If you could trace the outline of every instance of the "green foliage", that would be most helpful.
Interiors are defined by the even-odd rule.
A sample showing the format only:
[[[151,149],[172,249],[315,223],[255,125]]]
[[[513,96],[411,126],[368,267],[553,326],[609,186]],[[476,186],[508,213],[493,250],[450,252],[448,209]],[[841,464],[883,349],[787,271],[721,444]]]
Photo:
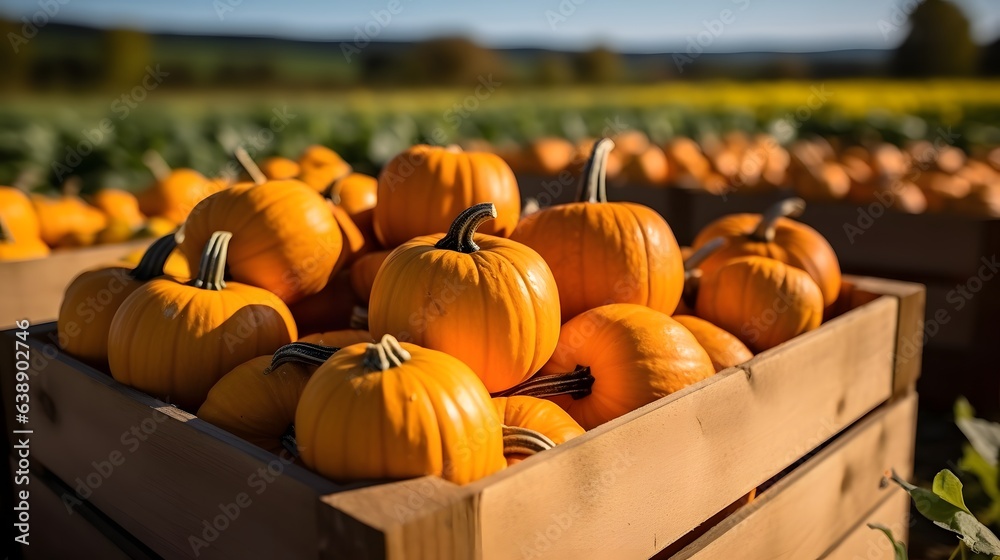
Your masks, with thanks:
[[[893,65],[896,74],[903,76],[964,76],[973,74],[977,68],[978,48],[972,38],[968,20],[957,6],[945,0],[924,0],[910,15],[911,30],[904,42],[899,46],[894,56]]]
[[[890,529],[880,524],[868,524],[869,528],[880,531],[887,537],[892,544],[894,552],[894,560],[908,560],[908,554],[904,543],[897,540]]]

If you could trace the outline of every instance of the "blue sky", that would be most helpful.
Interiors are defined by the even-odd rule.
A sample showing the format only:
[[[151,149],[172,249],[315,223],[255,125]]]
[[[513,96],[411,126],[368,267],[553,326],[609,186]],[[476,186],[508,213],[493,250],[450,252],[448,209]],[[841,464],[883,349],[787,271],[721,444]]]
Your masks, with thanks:
[[[54,19],[103,27],[123,26],[155,31],[208,34],[264,35],[312,39],[341,39],[354,37],[356,26],[378,29],[377,40],[410,40],[445,34],[467,34],[485,45],[498,47],[533,46],[578,50],[602,43],[621,50],[642,52],[680,50],[709,24],[730,10],[729,23],[722,24],[721,33],[709,44],[709,51],[774,50],[800,51],[853,48],[894,48],[905,36],[905,28],[894,30],[878,22],[892,22],[892,15],[918,0],[845,0],[820,2],[787,0],[663,0],[659,1],[583,0],[378,0],[363,2],[326,2],[319,0],[67,0]],[[1000,5],[994,0],[954,0],[972,21],[974,38],[983,43],[1000,37]],[[39,0],[2,0],[0,14],[17,19],[40,11]],[[374,24],[373,12],[385,10],[393,2],[399,2],[397,12],[385,26]]]

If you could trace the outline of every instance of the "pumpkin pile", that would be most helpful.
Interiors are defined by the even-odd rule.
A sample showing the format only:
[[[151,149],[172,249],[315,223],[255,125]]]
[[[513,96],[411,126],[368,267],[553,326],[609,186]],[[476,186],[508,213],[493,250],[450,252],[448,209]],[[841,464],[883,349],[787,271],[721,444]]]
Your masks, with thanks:
[[[237,154],[251,180],[216,190],[185,212],[182,228],[157,240],[139,259],[83,273],[67,289],[58,322],[61,348],[121,382],[185,409],[243,439],[339,481],[439,476],[458,484],[471,482],[545,451],[705,379],[818,326],[841,288],[836,254],[818,233],[792,219],[805,208],[800,198],[784,201],[761,215],[729,215],[706,227],[691,249],[681,249],[665,219],[645,205],[607,201],[608,166],[618,152],[612,139],[599,139],[589,147],[579,201],[545,208],[522,217],[520,195],[510,167],[498,155],[453,147],[415,146],[395,156],[376,179],[352,173],[349,165],[327,148],[310,148],[300,161],[268,159],[260,169],[243,151]],[[642,158],[651,145],[624,135],[622,149]],[[14,221],[21,236],[33,232],[30,220]],[[539,149],[535,166],[552,163]]]

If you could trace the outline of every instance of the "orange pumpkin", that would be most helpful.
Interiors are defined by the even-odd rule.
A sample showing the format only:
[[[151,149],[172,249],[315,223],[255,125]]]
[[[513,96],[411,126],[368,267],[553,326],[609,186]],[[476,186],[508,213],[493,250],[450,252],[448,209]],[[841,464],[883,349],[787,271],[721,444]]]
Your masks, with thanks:
[[[398,479],[436,475],[457,484],[472,482],[506,467],[500,423],[489,395],[472,370],[459,360],[444,353],[397,341],[386,335],[379,343],[357,344],[341,349],[316,370],[302,394],[295,417],[296,438],[303,463],[325,476],[338,480]],[[365,437],[358,437],[356,427],[364,426]]]
[[[370,250],[370,246],[366,238],[344,209],[329,201],[331,213],[340,230],[342,238],[342,249],[334,268],[335,272],[350,266],[355,260]]]
[[[218,232],[212,235],[204,250],[197,278],[188,284],[164,277],[146,282],[123,301],[110,325],[108,358],[111,373],[117,381],[143,391],[187,410],[197,410],[216,381],[240,364],[258,356],[269,354],[298,338],[296,326],[289,310],[277,296],[263,289],[223,280],[230,232]]]
[[[596,144],[585,175],[585,188],[580,202],[553,206],[529,215],[518,225],[511,238],[536,250],[550,266],[557,283],[563,322],[589,309],[609,303],[638,303],[668,314],[673,312],[680,299],[684,281],[683,263],[679,247],[669,226],[657,212],[645,206],[631,203],[608,203],[606,199],[605,165],[613,144],[609,139],[603,139]]]
[[[55,197],[47,197],[39,195],[32,195],[31,200],[39,220],[41,239],[51,247],[77,247],[91,245],[96,241],[97,235],[107,224],[108,220],[106,214],[77,197],[75,184],[67,182],[62,195]]]
[[[289,306],[300,332],[304,334],[310,334],[351,328],[352,313],[355,306],[359,303],[351,287],[351,276],[349,270],[342,270],[335,273],[321,291],[301,299]]]
[[[667,156],[660,147],[651,143],[645,150],[632,156],[626,161],[623,171],[626,181],[641,185],[666,185],[669,175],[669,166]]]
[[[350,270],[350,278],[352,288],[356,297],[367,305],[370,299],[372,288],[374,284],[375,278],[382,264],[392,251],[388,250],[376,251],[362,256],[353,264]]]
[[[5,221],[8,233],[12,238],[24,241],[30,239],[40,239],[41,232],[38,217],[30,199],[22,190],[14,187],[0,186],[0,217]]]
[[[527,145],[522,156],[522,164],[525,172],[545,176],[557,175],[569,166],[575,152],[575,146],[567,140],[559,137],[542,137],[534,140]]]
[[[217,193],[200,202],[184,225],[180,248],[190,264],[198,263],[202,249],[216,230],[232,231],[234,240],[230,249],[229,270],[236,281],[267,289],[287,303],[293,303],[324,288],[343,250],[343,236],[327,202],[316,192],[296,179],[253,184],[243,183]]]
[[[377,202],[378,180],[374,177],[358,173],[351,173],[334,182],[331,186],[328,194],[333,202],[345,210],[365,237],[370,243],[375,243],[376,239],[374,228],[374,210]]]
[[[756,353],[778,345],[798,335],[818,327],[822,320],[824,305],[822,292],[810,275],[804,271],[774,259],[758,256],[734,258],[713,271],[704,273],[698,293],[696,308],[698,316],[735,335]]]
[[[331,347],[340,348],[363,342],[366,343],[374,342],[373,338],[369,332],[365,330],[351,329],[343,329],[331,331],[311,334],[300,338],[299,342],[304,342]]]
[[[140,210],[137,198],[130,192],[118,189],[102,188],[94,194],[92,201],[93,206],[104,212],[110,220],[116,220],[126,224],[134,230],[141,228],[147,219]]]
[[[297,162],[288,158],[280,157],[272,157],[264,160],[260,166],[261,170],[269,180],[276,180],[293,179],[300,175],[301,169]]]
[[[305,149],[298,162],[300,170],[299,179],[318,192],[325,192],[333,182],[351,173],[352,168],[341,156],[332,150],[322,145],[311,145]]]
[[[225,184],[207,179],[196,170],[181,168],[170,171],[151,186],[137,196],[141,212],[148,216],[156,216],[165,218],[175,223],[183,223],[191,211],[201,201],[211,195],[225,188]]]
[[[110,325],[117,311],[125,299],[145,283],[164,274],[165,263],[176,245],[174,235],[167,235],[153,243],[144,253],[138,264],[133,268],[126,266],[108,266],[86,271],[74,278],[66,288],[57,321],[60,347],[69,354],[101,369],[107,369]]]
[[[211,389],[197,412],[198,417],[272,453],[297,455],[294,425],[295,413],[301,394],[313,372],[338,349],[297,342],[281,347],[272,355],[254,358],[238,366],[223,376]]]
[[[745,363],[753,357],[753,353],[736,337],[730,333],[701,318],[688,315],[674,315],[672,318],[689,330],[708,354],[717,372],[732,367]]]
[[[456,146],[440,147],[417,145],[403,151],[386,164],[378,178],[378,201],[374,214],[374,224],[377,237],[384,247],[393,248],[415,237],[446,232],[459,213],[472,205],[489,201],[497,207],[497,219],[483,226],[482,233],[509,238],[520,217],[520,195],[514,175],[509,166],[496,154],[481,152],[464,152]]]
[[[548,267],[537,253],[524,245],[505,239],[476,233],[478,226],[498,215],[493,203],[482,203],[465,210],[455,220],[448,233],[415,238],[399,247],[389,255],[375,278],[368,314],[371,334],[377,338],[386,334],[455,356],[471,367],[492,392],[507,389],[533,374],[552,354],[559,333],[559,310],[556,284]]]
[[[563,325],[556,351],[537,376],[509,390],[493,396],[525,395],[549,398],[561,406],[584,428],[588,430],[711,376],[716,372],[710,357],[688,330],[667,315],[640,305],[630,304],[610,304],[586,311]]]
[[[551,401],[528,396],[514,396],[510,397],[497,397],[492,400],[502,424],[506,427],[521,428],[542,434],[554,445],[558,445],[585,433],[584,429],[563,409]],[[512,452],[508,444],[505,448],[505,455],[509,466],[524,459],[527,454]],[[510,436],[505,436],[505,443],[510,443]]]
[[[682,247],[681,250],[684,257],[684,268],[685,280],[681,299],[672,316],[693,314],[699,285],[703,273],[699,266],[706,258],[724,245],[727,241],[720,237],[711,240],[696,251],[688,247]]]
[[[45,257],[49,255],[50,251],[48,246],[37,237],[26,236],[23,238],[16,237],[7,226],[6,219],[3,215],[0,215],[0,261],[6,261],[25,260]]]
[[[806,271],[821,288],[824,305],[830,306],[839,296],[841,281],[841,271],[837,257],[832,247],[820,234],[810,227],[787,217],[797,215],[803,211],[805,202],[797,198],[790,198],[773,205],[762,216],[757,214],[734,214],[722,217],[703,228],[692,245],[696,250],[715,237],[722,237],[727,240],[727,245],[707,257],[700,266],[704,275],[711,274],[732,258],[751,255],[770,257]]]
[[[187,280],[191,278],[191,271],[187,261],[180,252],[175,249],[169,255],[163,265],[163,273],[181,280]],[[148,251],[146,247],[134,251],[125,256],[122,261],[134,267],[139,264]],[[173,238],[175,233],[171,232],[163,235]]]

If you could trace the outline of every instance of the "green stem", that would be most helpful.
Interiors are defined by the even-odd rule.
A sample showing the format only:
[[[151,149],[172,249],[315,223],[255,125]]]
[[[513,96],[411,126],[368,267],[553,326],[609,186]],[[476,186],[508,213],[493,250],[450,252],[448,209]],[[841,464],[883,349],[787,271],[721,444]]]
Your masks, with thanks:
[[[281,347],[273,354],[271,364],[264,370],[265,376],[278,367],[286,363],[295,362],[318,366],[323,364],[335,353],[341,349],[327,346],[304,342],[295,342]]]
[[[224,276],[229,243],[232,237],[232,232],[218,231],[213,234],[203,250],[198,275],[192,282],[193,286],[204,289],[217,291],[225,288]]]
[[[591,373],[589,366],[577,366],[576,370],[570,373],[535,376],[509,389],[491,394],[492,397],[531,396],[541,398],[562,395],[570,395],[575,399],[580,399],[590,395],[595,379]]]
[[[298,458],[299,454],[297,447],[295,428],[294,424],[290,424],[288,428],[280,438],[281,443],[283,448],[291,453],[293,457]]]
[[[556,444],[549,438],[542,433],[522,427],[510,426],[503,425],[502,428],[502,436],[504,455],[532,455],[550,449],[554,448]]]
[[[452,223],[447,234],[435,244],[435,248],[450,250],[466,253],[472,253],[478,251],[479,247],[474,241],[473,237],[480,225],[486,221],[497,217],[497,212],[495,206],[492,202],[485,202],[473,206],[460,213]]]
[[[606,178],[608,157],[614,147],[614,142],[609,138],[601,138],[595,142],[591,155],[587,163],[582,177],[583,183],[578,201],[583,202],[600,203],[607,202]]]
[[[177,245],[175,234],[171,233],[158,239],[150,245],[137,265],[129,274],[134,279],[144,282],[160,276],[164,275],[164,267],[170,255]]]
[[[805,208],[806,202],[802,199],[797,197],[793,197],[778,202],[767,209],[762,216],[760,221],[755,229],[749,236],[752,239],[759,242],[773,242],[775,235],[778,219],[784,217],[796,217],[802,214]]]
[[[399,366],[410,359],[411,355],[400,344],[393,335],[385,334],[379,343],[372,343],[367,346],[363,360],[363,364],[366,369],[370,371],[385,371],[393,367]]]

